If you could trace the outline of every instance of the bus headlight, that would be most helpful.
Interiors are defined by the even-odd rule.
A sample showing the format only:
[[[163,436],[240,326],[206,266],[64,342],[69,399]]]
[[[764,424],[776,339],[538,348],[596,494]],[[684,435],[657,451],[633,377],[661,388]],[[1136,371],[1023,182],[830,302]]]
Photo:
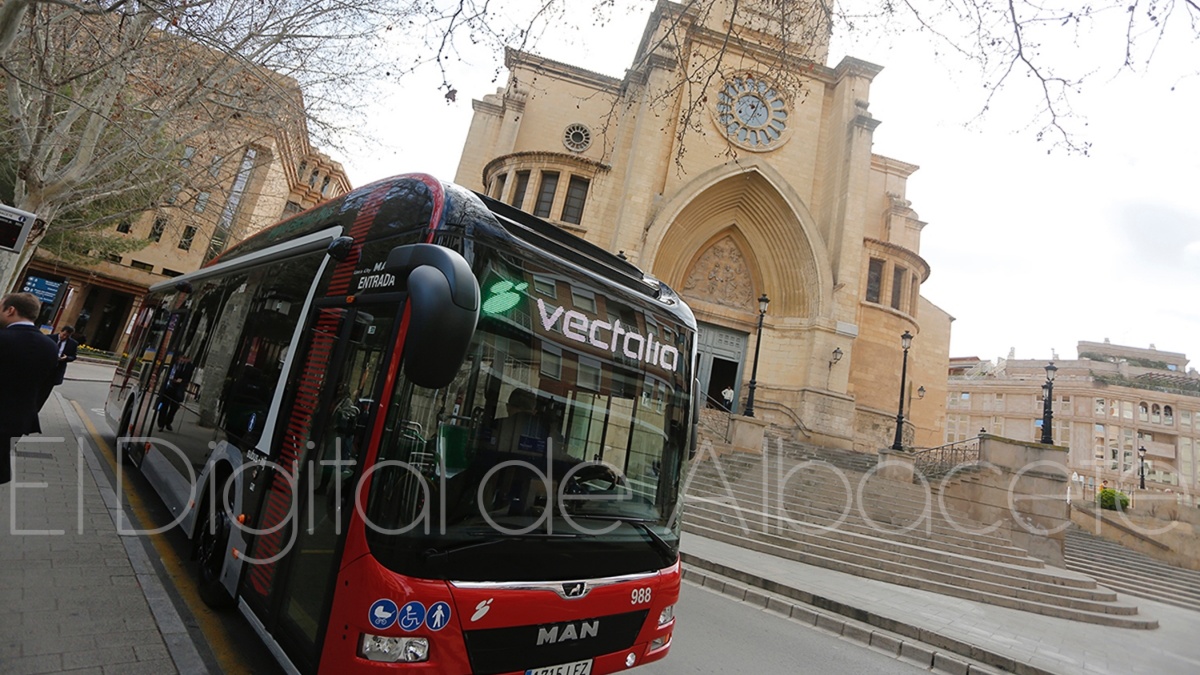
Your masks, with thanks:
[[[662,610],[658,619],[658,627],[660,628],[666,625],[672,621],[674,617],[674,604],[667,606]]]
[[[427,638],[419,637],[390,637],[362,634],[360,646],[360,656],[372,661],[393,663],[400,662],[423,662],[429,659],[429,643]]]

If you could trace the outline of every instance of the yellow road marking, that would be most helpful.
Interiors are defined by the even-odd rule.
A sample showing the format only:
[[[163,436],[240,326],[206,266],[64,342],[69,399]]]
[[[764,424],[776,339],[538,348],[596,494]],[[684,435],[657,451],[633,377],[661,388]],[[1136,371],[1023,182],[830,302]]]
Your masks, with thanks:
[[[223,673],[242,673],[249,675],[253,672],[243,665],[223,623],[201,600],[194,579],[172,547],[161,537],[151,537],[150,540],[174,586],[192,613]],[[87,428],[103,457],[115,474],[118,470],[114,454],[79,404],[72,399],[71,403]],[[151,514],[143,501],[133,488],[132,481],[123,481],[126,503],[140,523],[148,524],[152,522]]]

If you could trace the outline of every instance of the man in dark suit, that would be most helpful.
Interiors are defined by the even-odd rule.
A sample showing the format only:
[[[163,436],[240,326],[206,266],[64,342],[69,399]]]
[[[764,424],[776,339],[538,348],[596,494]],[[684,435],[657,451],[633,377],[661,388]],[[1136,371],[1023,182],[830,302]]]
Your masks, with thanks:
[[[173,431],[174,417],[185,397],[187,386],[194,372],[195,366],[187,355],[180,355],[174,364],[168,367],[160,392],[157,426],[160,431],[164,430]]]
[[[41,333],[33,323],[40,311],[40,302],[30,293],[11,293],[0,298],[0,370],[7,383],[0,387],[0,441],[3,445],[3,460],[0,464],[0,484],[11,482],[11,454],[13,439],[40,430],[37,419],[37,411],[52,387],[58,364],[58,349],[53,340]]]
[[[77,356],[78,341],[73,338],[74,328],[71,326],[63,326],[58,334],[50,337],[57,344],[58,354],[58,367],[55,378],[55,386],[59,385],[63,382],[68,363],[76,360]]]

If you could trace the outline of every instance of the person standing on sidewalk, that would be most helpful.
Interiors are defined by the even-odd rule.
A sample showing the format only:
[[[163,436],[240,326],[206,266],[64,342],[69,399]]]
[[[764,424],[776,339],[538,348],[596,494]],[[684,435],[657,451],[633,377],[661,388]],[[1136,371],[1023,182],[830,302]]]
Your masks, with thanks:
[[[53,387],[63,384],[68,362],[76,360],[78,343],[72,336],[74,332],[74,328],[70,326],[63,326],[57,334],[50,336],[51,340],[56,344],[57,355],[57,363],[56,372],[51,387],[46,389],[38,405],[38,411],[42,409],[52,392]]]
[[[77,350],[79,343],[73,336],[75,329],[71,326],[62,326],[58,334],[51,338],[57,343],[58,351],[58,366],[54,383],[56,386],[62,384],[65,376],[67,364],[77,359]]]
[[[40,432],[37,412],[52,388],[58,365],[58,348],[52,339],[41,333],[33,323],[40,311],[40,302],[31,293],[10,293],[0,298],[0,372],[5,380],[5,385],[0,387],[0,441],[3,445],[3,460],[0,464],[0,485],[12,481],[12,440],[29,433]]]

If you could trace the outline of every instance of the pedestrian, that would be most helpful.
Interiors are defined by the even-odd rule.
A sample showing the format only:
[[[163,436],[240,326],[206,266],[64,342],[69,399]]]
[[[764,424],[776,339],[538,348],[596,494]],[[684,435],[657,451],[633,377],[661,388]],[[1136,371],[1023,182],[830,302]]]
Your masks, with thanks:
[[[727,385],[725,389],[722,392],[722,397],[724,400],[726,411],[732,411],[734,392],[731,386]]]
[[[188,355],[180,355],[176,360],[167,370],[167,374],[160,391],[157,426],[159,431],[165,430],[173,431],[173,423],[175,415],[180,405],[184,400],[187,386],[191,379],[195,367]]]
[[[41,304],[35,296],[29,293],[10,293],[0,298],[0,371],[6,382],[0,388],[0,442],[4,446],[3,460],[0,464],[0,484],[12,481],[12,444],[15,439],[29,433],[37,433],[41,431],[37,415],[38,410],[52,388],[58,365],[57,347],[52,339],[42,333],[33,323],[40,312]]]
[[[67,364],[77,359],[77,350],[79,343],[73,336],[75,329],[71,326],[63,326],[58,333],[51,338],[57,343],[58,357],[58,367],[55,378],[55,386],[62,384],[65,374],[67,368]]]

